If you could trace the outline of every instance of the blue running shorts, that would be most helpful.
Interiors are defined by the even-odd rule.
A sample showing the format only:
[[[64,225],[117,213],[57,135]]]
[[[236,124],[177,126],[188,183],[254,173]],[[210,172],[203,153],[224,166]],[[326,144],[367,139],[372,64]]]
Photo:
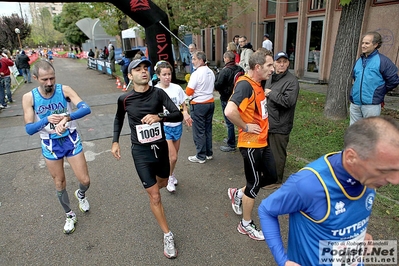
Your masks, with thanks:
[[[68,135],[67,136],[55,139],[41,139],[42,152],[43,156],[47,159],[52,160],[58,160],[64,157],[68,157],[76,155],[83,151],[83,147],[80,138],[76,130],[75,130]]]
[[[181,123],[180,125],[175,127],[165,126],[164,127],[165,136],[166,140],[169,140],[176,141],[180,139],[182,135],[182,129],[183,127]]]

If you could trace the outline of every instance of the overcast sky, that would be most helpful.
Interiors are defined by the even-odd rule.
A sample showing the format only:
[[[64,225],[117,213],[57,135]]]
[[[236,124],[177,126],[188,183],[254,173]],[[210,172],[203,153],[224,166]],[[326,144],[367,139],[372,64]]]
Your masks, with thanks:
[[[19,2],[0,2],[0,16],[9,16],[13,13],[17,13],[20,17],[21,15],[20,9],[19,5]],[[24,18],[27,14],[29,17],[29,3],[23,2],[25,3],[21,3],[22,10]]]

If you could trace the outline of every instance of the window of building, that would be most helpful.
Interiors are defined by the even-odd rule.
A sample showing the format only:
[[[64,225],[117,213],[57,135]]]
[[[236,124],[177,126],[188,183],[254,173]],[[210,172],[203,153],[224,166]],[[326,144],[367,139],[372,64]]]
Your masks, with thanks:
[[[310,3],[310,10],[314,10],[325,9],[326,4],[326,0],[311,0]]]
[[[276,15],[276,1],[274,0],[268,0],[267,2],[267,6],[266,8],[267,14],[265,15],[270,16]]]
[[[287,2],[287,13],[295,13],[299,11],[299,1],[297,0],[292,0]]]
[[[385,4],[389,3],[390,4],[395,4],[399,3],[399,0],[373,0],[373,4],[376,5]]]

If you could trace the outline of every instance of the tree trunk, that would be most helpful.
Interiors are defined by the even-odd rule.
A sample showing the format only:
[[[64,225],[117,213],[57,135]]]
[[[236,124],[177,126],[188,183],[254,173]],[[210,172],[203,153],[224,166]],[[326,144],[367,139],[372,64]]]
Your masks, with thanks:
[[[357,57],[358,45],[361,32],[362,24],[366,2],[370,1],[360,0],[352,0],[349,4],[342,7],[342,10],[337,35],[332,62],[331,71],[328,87],[324,114],[326,118],[334,120],[346,119],[348,114],[348,106],[349,102],[348,98],[352,83],[352,71],[353,65]]]

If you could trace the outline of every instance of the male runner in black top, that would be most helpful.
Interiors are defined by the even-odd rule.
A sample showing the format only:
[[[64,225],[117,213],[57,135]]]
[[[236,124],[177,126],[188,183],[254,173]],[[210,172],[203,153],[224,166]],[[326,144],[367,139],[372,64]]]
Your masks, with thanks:
[[[183,115],[165,92],[161,89],[149,85],[150,75],[148,68],[152,63],[145,59],[138,59],[133,61],[129,64],[128,71],[128,76],[133,85],[133,90],[119,97],[117,111],[114,122],[114,127],[113,142],[111,151],[114,157],[118,160],[120,159],[120,152],[119,139],[126,112],[128,115],[128,119],[131,132],[132,154],[137,172],[149,196],[151,209],[164,234],[164,253],[167,258],[175,258],[177,255],[177,249],[175,248],[173,235],[168,226],[161,201],[160,188],[165,187],[168,181],[170,168],[167,143],[165,137],[163,126],[163,121],[172,122],[179,122],[183,120]],[[169,112],[166,116],[164,113],[164,108]]]

